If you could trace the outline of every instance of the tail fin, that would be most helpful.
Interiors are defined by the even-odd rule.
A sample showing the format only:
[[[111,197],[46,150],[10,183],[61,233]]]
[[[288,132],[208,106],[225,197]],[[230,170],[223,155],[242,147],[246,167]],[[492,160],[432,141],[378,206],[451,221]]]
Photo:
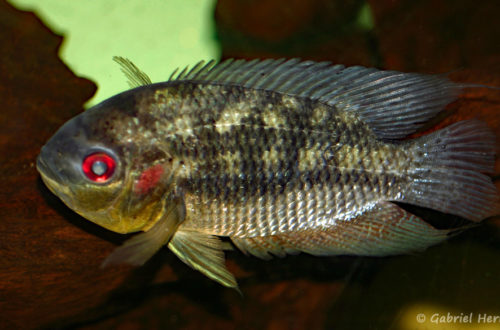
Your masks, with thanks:
[[[473,221],[479,221],[494,214],[498,209],[498,193],[490,177],[483,173],[493,173],[494,169],[495,147],[495,136],[483,122],[476,120],[467,120],[459,122],[426,136],[417,139],[414,146],[418,159],[414,167],[410,188],[404,200],[409,203],[430,208],[443,212],[457,215]]]

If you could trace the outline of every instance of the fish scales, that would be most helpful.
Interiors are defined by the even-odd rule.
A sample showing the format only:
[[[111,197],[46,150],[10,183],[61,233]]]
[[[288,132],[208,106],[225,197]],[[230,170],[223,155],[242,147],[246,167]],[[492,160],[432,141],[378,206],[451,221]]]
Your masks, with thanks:
[[[197,230],[216,235],[247,237],[270,235],[289,231],[332,226],[339,219],[346,221],[361,213],[381,199],[396,199],[398,192],[397,186],[407,182],[403,174],[406,170],[403,160],[409,156],[395,144],[381,144],[366,125],[357,118],[320,102],[267,91],[246,90],[240,87],[211,84],[183,83],[154,91],[153,99],[169,99],[163,104],[152,101],[160,125],[164,127],[164,132],[156,132],[168,137],[165,143],[172,145],[168,149],[182,160],[185,168],[180,185],[185,188],[187,216],[181,228]],[[151,113],[151,107],[138,107]]]
[[[172,76],[167,82],[152,84],[150,79],[127,59],[117,58],[133,89],[113,97],[70,120],[43,147],[37,161],[37,168],[47,186],[77,213],[106,228],[120,233],[141,232],[128,240],[106,259],[102,265],[121,263],[141,265],[165,245],[185,263],[225,286],[237,288],[236,280],[224,265],[224,250],[230,247],[218,237],[228,237],[242,252],[265,259],[302,252],[318,255],[342,254],[384,256],[420,250],[444,240],[456,229],[437,229],[391,202],[404,202],[478,221],[497,212],[498,194],[489,176],[494,167],[495,136],[483,123],[473,120],[459,122],[417,139],[403,139],[441,111],[444,106],[456,98],[462,88],[476,86],[453,83],[444,77],[329,64],[296,60],[228,60],[219,64],[201,62],[191,69]]]

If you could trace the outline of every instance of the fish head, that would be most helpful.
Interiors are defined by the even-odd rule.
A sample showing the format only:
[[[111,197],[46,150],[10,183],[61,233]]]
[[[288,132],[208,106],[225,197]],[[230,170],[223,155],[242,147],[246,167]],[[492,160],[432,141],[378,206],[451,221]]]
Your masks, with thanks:
[[[42,148],[37,160],[37,168],[46,186],[70,208],[87,219],[105,228],[120,233],[128,233],[148,229],[162,216],[172,188],[172,157],[165,151],[146,138],[138,120],[137,95],[126,93],[114,97],[84,112],[65,123]]]

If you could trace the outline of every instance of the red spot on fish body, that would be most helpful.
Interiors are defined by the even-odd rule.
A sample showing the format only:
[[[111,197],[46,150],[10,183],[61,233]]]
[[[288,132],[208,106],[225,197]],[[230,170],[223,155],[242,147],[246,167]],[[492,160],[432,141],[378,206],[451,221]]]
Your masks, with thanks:
[[[142,172],[137,182],[134,187],[134,192],[137,194],[145,194],[149,192],[159,181],[164,171],[164,169],[160,163],[156,165],[151,167]]]

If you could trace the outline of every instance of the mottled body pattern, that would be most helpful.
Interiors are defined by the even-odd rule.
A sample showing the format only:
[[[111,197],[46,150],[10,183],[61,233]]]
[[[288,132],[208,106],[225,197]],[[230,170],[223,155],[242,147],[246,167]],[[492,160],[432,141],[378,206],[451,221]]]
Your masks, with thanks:
[[[48,166],[42,154],[38,166],[49,187],[77,212],[110,229],[120,232],[143,231],[114,252],[106,263],[127,262],[140,265],[165,244],[189,265],[227,286],[237,287],[233,276],[225,269],[222,250],[228,248],[216,236],[229,237],[244,252],[265,258],[303,251],[317,255],[351,254],[386,255],[421,249],[445,239],[450,230],[438,230],[388,201],[401,201],[455,214],[477,221],[492,214],[498,196],[490,178],[483,172],[492,172],[494,156],[494,137],[481,122],[465,121],[419,139],[401,140],[455,98],[461,86],[439,77],[336,66],[323,63],[288,61],[225,62],[216,66],[200,64],[190,71],[184,71],[168,82],[150,85],[149,79],[128,61],[119,58],[133,85],[146,85],[114,97],[67,124],[85,128],[86,143],[99,148],[113,147],[109,153],[119,160],[117,174],[121,181],[109,197],[88,197],[88,188],[73,191],[59,187],[54,177],[64,177],[63,165]],[[47,155],[54,149],[69,149],[59,142],[52,147],[44,147]],[[60,129],[66,138],[74,128]],[[104,190],[114,186],[111,179],[108,185],[96,187]],[[93,202],[94,212],[88,209]]]
[[[153,109],[150,113],[157,114],[155,129],[150,135],[164,136],[172,154],[183,163],[183,169],[177,177],[180,185],[184,188],[187,216],[180,229],[196,230],[215,235],[242,237],[264,236],[335,225],[335,221],[348,221],[373,206],[378,200],[402,200],[400,186],[412,179],[406,175],[411,150],[378,141],[366,124],[354,116],[339,112],[335,108],[318,102],[265,91],[247,91],[243,88],[191,83],[181,83],[154,91],[150,100],[142,95],[141,100],[152,105],[139,105],[143,109]]]

